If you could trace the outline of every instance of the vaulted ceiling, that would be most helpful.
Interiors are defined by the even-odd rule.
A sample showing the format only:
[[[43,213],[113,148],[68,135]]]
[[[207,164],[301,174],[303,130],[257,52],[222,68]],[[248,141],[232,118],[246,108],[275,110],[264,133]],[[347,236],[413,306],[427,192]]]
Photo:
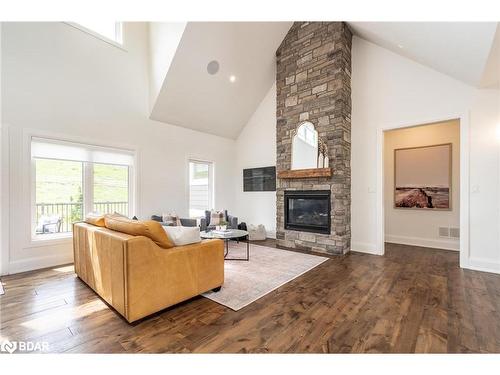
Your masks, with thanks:
[[[480,84],[480,88],[485,88],[500,89],[500,23],[499,23],[492,46],[489,57],[484,70]]]
[[[275,80],[275,52],[291,26],[293,22],[190,22],[186,24],[151,24],[150,33],[156,33],[150,46],[152,50],[154,78],[151,100],[151,119],[233,139],[237,137]],[[497,22],[476,23],[472,22],[347,22],[354,33],[360,37],[454,78],[474,87],[485,88],[500,88],[500,28]],[[206,66],[212,61],[217,61],[218,70],[216,74],[210,74]]]
[[[187,23],[161,88],[152,109],[151,118],[160,121],[230,138],[236,138],[274,82],[275,78],[275,53],[293,22],[199,22],[201,23]],[[214,60],[218,62],[219,68],[218,73],[211,75],[207,70],[207,65]]]
[[[497,22],[348,22],[354,33],[362,38],[459,80],[475,87],[489,87],[498,85],[500,77],[500,65],[498,65],[498,55],[500,40]],[[491,70],[486,78],[484,78],[486,67],[492,61]],[[491,47],[496,43],[497,52]],[[496,57],[497,64],[493,62]]]

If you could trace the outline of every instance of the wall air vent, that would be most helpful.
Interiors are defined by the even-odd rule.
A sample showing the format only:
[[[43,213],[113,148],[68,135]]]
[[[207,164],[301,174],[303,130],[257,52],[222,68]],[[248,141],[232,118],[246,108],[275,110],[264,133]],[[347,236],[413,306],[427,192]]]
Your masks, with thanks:
[[[460,228],[456,227],[438,227],[439,237],[451,238],[455,239],[459,239],[460,237]]]
[[[450,237],[450,231],[448,227],[439,227],[439,236],[442,237]]]
[[[460,228],[450,228],[450,237],[453,238],[460,238]]]

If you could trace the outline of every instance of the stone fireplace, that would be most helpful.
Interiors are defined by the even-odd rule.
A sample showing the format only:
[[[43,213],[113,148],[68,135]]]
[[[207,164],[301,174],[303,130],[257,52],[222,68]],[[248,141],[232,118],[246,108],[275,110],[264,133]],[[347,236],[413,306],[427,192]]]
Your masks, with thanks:
[[[350,250],[350,223],[351,175],[350,166],[351,136],[351,45],[352,35],[347,25],[342,22],[296,22],[291,28],[277,51],[277,174],[291,170],[291,159],[292,137],[298,126],[305,121],[311,122],[328,150],[329,165],[332,175],[324,175],[277,178],[277,241],[279,246],[337,254],[344,254]]]

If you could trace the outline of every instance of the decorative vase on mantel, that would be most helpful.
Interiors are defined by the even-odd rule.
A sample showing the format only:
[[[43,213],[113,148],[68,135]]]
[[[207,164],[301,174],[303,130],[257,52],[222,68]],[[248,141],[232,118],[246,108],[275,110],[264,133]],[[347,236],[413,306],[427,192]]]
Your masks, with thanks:
[[[317,166],[319,168],[323,168],[324,162],[324,158],[323,153],[320,153],[318,157],[318,161]]]

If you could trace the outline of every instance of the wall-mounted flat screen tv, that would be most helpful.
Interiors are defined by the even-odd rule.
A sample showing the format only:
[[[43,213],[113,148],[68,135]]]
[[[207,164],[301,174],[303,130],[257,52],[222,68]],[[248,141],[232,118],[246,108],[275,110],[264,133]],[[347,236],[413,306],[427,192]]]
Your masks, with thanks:
[[[276,191],[276,166],[267,167],[247,169],[243,169],[243,192],[262,191]]]

